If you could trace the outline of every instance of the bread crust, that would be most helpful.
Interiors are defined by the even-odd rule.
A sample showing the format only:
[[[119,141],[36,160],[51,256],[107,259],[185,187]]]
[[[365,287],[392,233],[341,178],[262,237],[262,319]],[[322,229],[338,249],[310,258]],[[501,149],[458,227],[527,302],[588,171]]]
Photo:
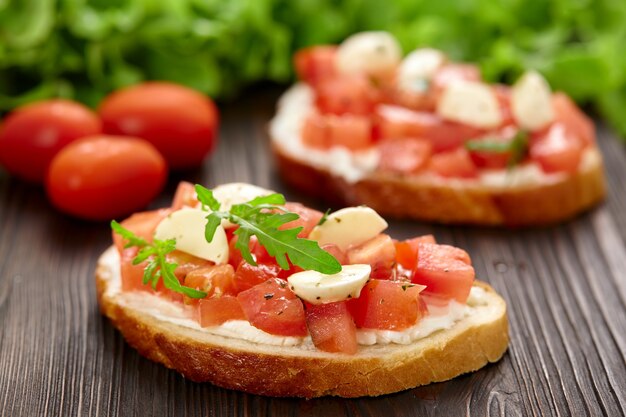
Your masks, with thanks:
[[[498,361],[506,351],[508,343],[508,326],[505,301],[486,284],[476,281],[475,285],[484,289],[487,301],[485,314],[470,315],[455,324],[451,329],[439,331],[410,345],[387,345],[361,346],[357,355],[336,354],[294,347],[264,345],[211,334],[164,321],[122,302],[120,294],[111,288],[111,266],[102,261],[105,253],[99,262],[96,273],[98,296],[101,310],[120,331],[128,343],[144,356],[179,372],[188,379],[198,382],[209,382],[222,387],[269,396],[310,398],[328,395],[344,397],[377,396],[450,379],[462,374],[480,369],[488,363]]]
[[[333,175],[327,170],[309,165],[291,156],[280,147],[275,140],[272,147],[280,174],[286,183],[307,193],[326,200],[331,203],[350,206],[363,204],[371,207],[382,215],[398,218],[408,218],[446,223],[463,224],[521,226],[530,225],[547,225],[567,220],[597,204],[604,199],[606,192],[605,180],[601,160],[571,175],[563,176],[560,180],[526,186],[502,187],[490,187],[483,184],[468,182],[433,181],[428,177],[379,172],[375,172],[354,183]]]

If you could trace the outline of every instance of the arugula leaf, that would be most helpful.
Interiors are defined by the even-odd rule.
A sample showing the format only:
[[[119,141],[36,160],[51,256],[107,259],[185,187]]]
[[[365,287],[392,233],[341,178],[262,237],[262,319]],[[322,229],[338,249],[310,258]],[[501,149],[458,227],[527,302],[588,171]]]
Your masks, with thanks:
[[[523,160],[527,153],[529,144],[528,141],[529,136],[527,132],[519,130],[511,141],[505,142],[495,139],[491,139],[487,138],[479,140],[470,140],[464,143],[467,150],[496,153],[506,153],[510,152],[511,154],[507,164],[508,168],[511,168]]]
[[[274,257],[280,267],[286,270],[290,269],[290,262],[304,269],[314,270],[326,274],[333,274],[341,271],[341,265],[332,255],[320,248],[316,241],[301,238],[297,236],[303,227],[281,229],[284,225],[299,218],[298,214],[285,211],[284,207],[276,206],[285,204],[284,196],[277,194],[273,194],[266,196],[258,197],[246,203],[233,205],[228,212],[220,211],[213,211],[207,215],[207,223],[205,227],[205,238],[210,242],[222,220],[227,220],[240,227],[233,233],[238,237],[235,247],[240,250],[243,258],[252,265],[257,265],[249,249],[249,243],[252,236],[256,236],[260,244],[264,246],[270,256]],[[214,199],[213,192],[197,184],[198,198],[201,203],[210,207]]]
[[[132,261],[132,265],[137,265],[147,260],[147,264],[144,269],[143,280],[144,285],[150,284],[155,289],[160,279],[162,279],[165,287],[173,291],[181,293],[192,298],[203,298],[207,295],[205,292],[181,285],[174,272],[178,265],[174,262],[168,262],[166,255],[175,250],[176,244],[175,239],[160,240],[155,238],[151,244],[133,233],[114,220],[110,223],[113,231],[123,237],[127,242],[124,247],[138,247],[139,251]]]
[[[331,211],[330,209],[327,209],[322,216],[318,222],[317,225],[320,226],[324,224],[326,222]]]

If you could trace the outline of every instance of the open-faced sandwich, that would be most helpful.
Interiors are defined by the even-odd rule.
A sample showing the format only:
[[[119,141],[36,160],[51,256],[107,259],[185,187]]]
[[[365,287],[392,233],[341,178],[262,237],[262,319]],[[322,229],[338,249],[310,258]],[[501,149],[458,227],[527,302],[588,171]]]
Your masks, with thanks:
[[[299,51],[295,57],[296,70],[301,81],[286,92],[279,102],[276,115],[270,125],[270,135],[280,171],[285,181],[311,194],[349,205],[365,204],[385,215],[451,223],[526,225],[553,223],[569,218],[599,202],[605,194],[602,159],[595,142],[594,125],[566,94],[552,92],[546,80],[538,72],[528,71],[512,86],[485,84],[476,65],[450,62],[444,53],[433,49],[417,49],[403,58],[398,43],[390,34],[383,32],[366,32],[354,35],[338,46],[316,46]]]
[[[507,349],[508,335],[505,301],[486,284],[474,280],[474,270],[467,252],[452,246],[437,244],[431,235],[397,242],[384,232],[387,224],[373,209],[363,206],[343,209],[327,215],[297,203],[286,203],[283,196],[248,184],[227,184],[210,190],[182,182],[171,208],[135,214],[120,224],[112,221],[114,245],[101,255],[97,268],[97,289],[102,312],[107,315],[129,343],[143,355],[179,372],[193,381],[207,381],[220,386],[263,395],[309,397],[329,395],[349,397],[381,395],[455,377],[499,360]]]

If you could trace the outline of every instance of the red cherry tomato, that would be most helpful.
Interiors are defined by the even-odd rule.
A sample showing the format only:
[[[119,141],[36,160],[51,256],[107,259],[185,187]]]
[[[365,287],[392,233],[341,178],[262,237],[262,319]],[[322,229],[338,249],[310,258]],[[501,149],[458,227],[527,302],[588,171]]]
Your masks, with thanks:
[[[178,169],[194,167],[200,165],[207,154],[215,148],[218,122],[218,114],[214,103],[207,97],[189,88],[174,84],[161,82],[149,82],[115,92],[105,98],[98,110],[103,121],[104,132],[108,134],[133,136],[148,140],[162,153],[171,169]]]
[[[81,104],[66,100],[51,100],[29,104],[14,111],[4,121],[0,129],[0,163],[12,174],[25,180],[33,182],[43,182],[49,165],[53,157],[65,146],[71,142],[82,137],[101,133],[101,122],[95,113]]]
[[[51,163],[46,183],[48,194],[52,202],[59,210],[81,218],[93,220],[106,220],[122,216],[145,207],[160,191],[165,183],[167,171],[164,159],[151,144],[141,139],[125,137],[103,136],[93,136],[72,143],[59,152]]]

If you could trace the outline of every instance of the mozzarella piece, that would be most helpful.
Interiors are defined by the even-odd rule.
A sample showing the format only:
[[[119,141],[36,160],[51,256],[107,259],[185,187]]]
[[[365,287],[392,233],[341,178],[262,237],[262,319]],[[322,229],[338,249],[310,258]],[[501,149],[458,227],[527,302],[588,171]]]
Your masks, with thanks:
[[[313,228],[309,236],[309,239],[318,241],[319,245],[330,244],[334,244],[344,251],[351,245],[358,245],[376,236],[387,228],[388,224],[377,212],[370,208],[365,206],[350,207],[339,210],[329,215],[324,223]]]
[[[218,226],[213,239],[210,243],[205,240],[205,229],[207,212],[198,209],[184,208],[174,212],[162,220],[156,228],[154,237],[161,240],[172,239],[176,239],[176,249],[190,254],[194,256],[214,262],[217,264],[223,264],[227,262],[229,257],[229,247],[225,231],[222,226]]]
[[[313,304],[318,304],[342,301],[351,298],[358,298],[360,294],[361,290],[368,280],[371,272],[371,266],[366,264],[343,265],[340,273],[329,275],[311,270],[304,271],[293,274],[288,279],[291,290],[300,298]]]
[[[448,86],[443,92],[437,103],[437,113],[442,117],[449,120],[481,128],[494,128],[498,126],[502,123],[502,116],[499,104],[496,95],[490,87],[480,82],[468,81],[459,81]]]
[[[532,131],[538,130],[546,126],[554,120],[555,114],[552,102],[552,93],[549,85],[542,75],[535,71],[527,71],[515,84],[512,88],[511,95],[511,107],[512,113],[516,121],[521,128]]]
[[[437,70],[443,66],[447,59],[444,53],[438,50],[430,48],[422,48],[414,51],[407,55],[401,63],[398,69],[397,79],[399,87],[408,91],[423,92],[427,89],[428,81],[432,79]]]
[[[274,191],[246,183],[231,183],[218,186],[213,189],[213,195],[221,204],[220,211],[228,211],[233,205],[245,203],[257,197],[269,195],[275,193]]]
[[[353,35],[348,38],[338,47],[336,59],[336,65],[339,72],[346,74],[364,73],[371,76],[385,75],[393,71],[401,61],[402,53],[401,49],[397,41],[392,35],[387,32],[381,31],[372,31],[368,32],[363,32]]]

